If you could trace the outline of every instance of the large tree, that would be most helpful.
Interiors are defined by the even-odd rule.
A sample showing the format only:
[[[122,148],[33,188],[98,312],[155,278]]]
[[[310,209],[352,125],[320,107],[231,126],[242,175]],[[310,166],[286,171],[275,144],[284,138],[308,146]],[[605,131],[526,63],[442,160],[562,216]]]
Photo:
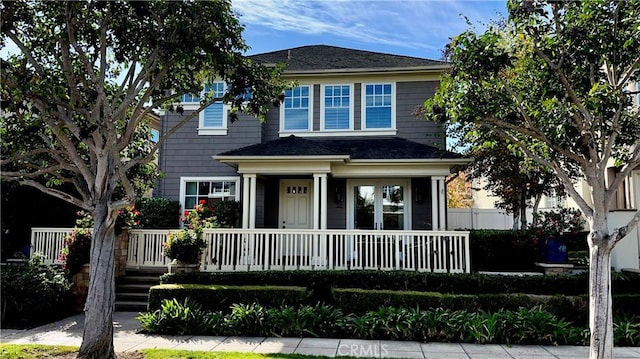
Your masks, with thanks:
[[[114,307],[114,225],[118,210],[131,205],[145,183],[152,181],[156,172],[148,166],[163,139],[155,144],[146,141],[145,120],[152,109],[176,103],[180,94],[201,92],[204,82],[219,78],[227,82],[228,90],[223,98],[214,98],[209,94],[202,95],[201,109],[186,115],[178,127],[197,116],[199,111],[216,100],[224,100],[232,105],[231,119],[240,110],[262,116],[277,99],[283,87],[278,75],[279,68],[269,69],[253,63],[242,55],[248,49],[241,36],[242,28],[228,1],[169,1],[135,2],[71,1],[59,2],[37,1],[2,2],[0,9],[2,18],[1,39],[3,47],[9,44],[17,48],[13,55],[3,55],[0,94],[2,101],[1,131],[2,139],[2,179],[12,179],[69,202],[91,213],[94,221],[90,266],[90,282],[85,315],[84,333],[79,358],[114,358],[112,318]],[[176,131],[177,127],[167,131],[165,137]]]
[[[640,0],[544,1],[529,0],[521,1],[510,0],[508,4],[509,18],[505,25],[491,27],[482,34],[468,31],[454,38],[450,46],[452,70],[442,81],[440,88],[434,99],[425,103],[432,119],[459,123],[471,130],[483,128],[515,146],[530,159],[553,170],[587,218],[589,227],[590,271],[590,358],[611,358],[613,345],[611,291],[611,251],[640,220],[640,210],[625,226],[609,231],[608,215],[622,182],[640,165],[640,122],[638,109],[632,107],[632,94],[627,90],[630,83],[638,80],[640,69]],[[587,185],[591,199],[585,198],[575,190],[570,177],[570,168],[577,168]],[[615,165],[619,171],[613,180],[606,180],[607,167]]]

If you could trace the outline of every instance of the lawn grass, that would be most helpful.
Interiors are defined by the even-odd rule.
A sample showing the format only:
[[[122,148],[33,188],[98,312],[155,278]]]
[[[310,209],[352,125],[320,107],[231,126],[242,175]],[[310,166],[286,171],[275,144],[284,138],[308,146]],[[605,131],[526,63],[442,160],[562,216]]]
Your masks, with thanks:
[[[4,344],[0,344],[0,358],[7,359],[23,359],[38,358],[55,357],[55,356],[78,351],[78,347],[70,346],[39,345],[30,344],[24,345]]]
[[[266,359],[299,359],[322,358],[330,358],[326,356],[294,354],[272,353],[273,354],[251,353],[219,352],[189,351],[185,350],[152,349],[142,349],[138,351],[143,354],[145,359]],[[71,346],[57,346],[24,344],[0,344],[0,358],[5,359],[30,359],[53,358],[60,355],[77,352],[79,348]],[[349,359],[353,357],[345,356],[339,356],[335,358]]]
[[[189,351],[183,350],[153,349],[141,349],[140,352],[144,354],[146,359],[235,359],[239,358],[246,359],[262,359],[266,358],[283,359],[298,359],[321,358],[330,358],[325,356],[295,354],[273,353],[269,354],[255,353],[216,352]]]

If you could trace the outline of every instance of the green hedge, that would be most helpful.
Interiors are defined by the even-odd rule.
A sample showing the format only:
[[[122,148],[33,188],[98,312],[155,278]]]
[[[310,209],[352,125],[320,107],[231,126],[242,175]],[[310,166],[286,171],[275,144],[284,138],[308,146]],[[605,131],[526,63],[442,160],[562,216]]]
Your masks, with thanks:
[[[163,284],[151,287],[149,295],[148,310],[152,311],[160,308],[161,300],[174,298],[182,302],[188,297],[190,301],[197,303],[205,310],[221,310],[229,308],[232,304],[247,303],[258,303],[264,306],[296,305],[307,303],[309,296],[306,288],[302,287],[286,286],[236,286],[214,285],[180,284]]]
[[[337,288],[332,290],[328,298],[321,298],[302,287],[278,286],[234,286],[186,284],[188,285],[164,284],[151,288],[148,309],[152,311],[158,309],[164,299],[175,299],[181,302],[187,299],[200,305],[206,310],[224,310],[235,304],[250,304],[255,303],[265,306],[277,307],[286,305],[297,306],[302,304],[322,302],[332,305],[346,313],[362,314],[368,311],[374,311],[381,307],[416,308],[424,309],[439,308],[450,310],[483,311],[494,312],[501,310],[517,310],[522,307],[530,309],[539,307],[561,318],[583,325],[587,323],[588,315],[588,299],[587,295],[575,296],[556,295],[552,296],[517,294],[447,294],[428,292],[381,290],[368,290],[349,288]],[[613,298],[614,313],[627,316],[640,315],[640,295],[618,295]]]
[[[543,261],[543,255],[539,246],[535,243],[534,238],[528,231],[494,230],[471,230],[469,236],[471,259],[471,271],[536,271],[535,262]]]
[[[462,294],[521,293],[545,295],[582,295],[588,293],[588,279],[587,275],[565,276],[508,276],[473,274],[458,274],[426,273],[406,271],[335,271],[325,270],[323,271],[285,271],[190,273],[168,274],[161,277],[161,283],[168,284],[172,283],[218,285],[234,285],[240,283],[250,285],[303,286],[311,289],[317,297],[327,299],[330,288],[354,288],[433,292]],[[640,294],[640,275],[630,274],[613,276],[613,294]]]

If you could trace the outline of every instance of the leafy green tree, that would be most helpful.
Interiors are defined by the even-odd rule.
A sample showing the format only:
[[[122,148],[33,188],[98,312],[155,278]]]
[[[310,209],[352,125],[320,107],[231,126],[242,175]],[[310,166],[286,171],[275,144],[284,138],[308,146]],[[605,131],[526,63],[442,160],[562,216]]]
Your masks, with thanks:
[[[615,194],[626,177],[640,165],[640,120],[637,108],[632,108],[632,94],[627,90],[630,83],[638,80],[640,69],[640,0],[618,1],[611,0],[565,1],[511,0],[508,4],[509,18],[504,27],[491,27],[480,35],[468,30],[455,38],[450,46],[452,70],[442,81],[440,89],[433,99],[425,103],[432,119],[457,123],[470,130],[481,129],[488,131],[515,146],[530,159],[553,170],[586,217],[590,233],[588,240],[590,255],[590,358],[611,358],[613,345],[611,298],[611,250],[640,220],[640,211],[625,225],[610,232],[608,228],[608,213],[614,203]],[[590,201],[574,189],[570,174],[573,168],[577,169],[589,188]],[[612,181],[606,181],[606,168],[614,163],[620,171]]]
[[[466,169],[471,180],[485,180],[482,188],[500,199],[495,204],[497,208],[502,208],[514,215],[514,228],[519,224],[522,229],[527,227],[526,209],[533,207],[534,217],[541,199],[543,195],[560,194],[564,193],[562,184],[552,170],[527,160],[525,156],[498,138],[492,138],[474,142],[466,156],[474,159]],[[519,223],[515,220],[519,218]]]
[[[280,67],[269,68],[253,63],[241,54],[248,49],[241,36],[242,28],[228,0],[210,1],[169,1],[135,2],[71,1],[55,2],[25,1],[0,3],[2,47],[10,44],[18,49],[17,54],[3,55],[0,93],[3,114],[0,120],[2,178],[17,181],[69,202],[91,213],[94,221],[90,269],[91,280],[85,313],[83,340],[79,353],[79,358],[114,358],[112,316],[114,305],[114,227],[118,211],[131,205],[156,177],[157,171],[152,161],[163,140],[213,102],[223,100],[230,104],[232,121],[241,111],[261,117],[278,99],[284,85],[279,79]],[[156,143],[151,142],[146,120],[152,109],[176,103],[181,94],[200,92],[205,81],[224,79],[229,87],[223,98],[212,98],[211,94],[203,95],[200,109],[184,116],[180,124],[170,130]],[[64,191],[64,184],[74,187],[72,191]]]

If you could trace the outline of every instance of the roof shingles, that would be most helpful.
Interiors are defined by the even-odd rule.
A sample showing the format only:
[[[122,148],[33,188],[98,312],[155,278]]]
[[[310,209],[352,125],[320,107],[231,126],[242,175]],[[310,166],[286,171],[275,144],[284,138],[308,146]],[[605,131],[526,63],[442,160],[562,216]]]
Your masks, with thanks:
[[[309,156],[346,155],[352,159],[380,159],[384,160],[405,159],[460,159],[461,155],[401,138],[342,139],[308,139],[297,137],[291,136],[222,153],[218,156],[242,157],[265,156],[273,157],[280,156]]]
[[[447,65],[447,62],[413,57],[358,50],[325,45],[310,45],[248,56],[253,60],[268,64],[284,62],[288,64],[287,71],[293,72],[300,71],[376,69],[413,68],[436,67]]]

